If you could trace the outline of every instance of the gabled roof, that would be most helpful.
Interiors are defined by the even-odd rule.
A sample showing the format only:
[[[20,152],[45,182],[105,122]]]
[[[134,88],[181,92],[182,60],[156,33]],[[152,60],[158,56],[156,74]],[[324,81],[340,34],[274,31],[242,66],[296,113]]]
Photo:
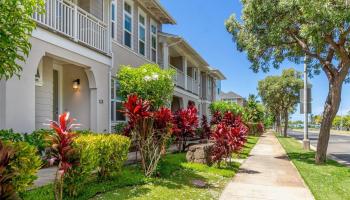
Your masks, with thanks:
[[[244,99],[243,97],[232,91],[230,91],[226,93],[225,92],[221,92],[220,96],[221,96],[222,99]]]
[[[215,69],[211,67],[207,67],[209,68],[209,74],[210,74],[216,78],[218,80],[226,80],[226,78],[222,72],[218,69]]]
[[[177,45],[182,47],[180,48],[185,48],[189,55],[190,56],[196,58],[196,59],[201,65],[205,67],[209,65],[201,56],[185,39],[180,36],[175,35],[163,32],[159,32],[159,35],[165,37],[167,41],[168,44],[173,45]]]
[[[152,13],[162,24],[176,24],[176,22],[175,20],[169,13],[161,4],[159,1],[160,0],[139,0],[137,1]]]

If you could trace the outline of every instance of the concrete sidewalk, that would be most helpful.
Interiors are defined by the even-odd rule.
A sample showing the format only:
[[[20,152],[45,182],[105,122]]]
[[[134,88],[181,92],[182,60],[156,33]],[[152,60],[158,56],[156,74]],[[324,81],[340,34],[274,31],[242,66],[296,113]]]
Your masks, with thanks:
[[[253,149],[250,156],[242,165],[239,171],[231,182],[226,187],[219,200],[263,200],[314,200],[313,196],[303,181],[297,170],[294,166],[288,159],[287,155],[275,136],[271,133],[265,133]]]

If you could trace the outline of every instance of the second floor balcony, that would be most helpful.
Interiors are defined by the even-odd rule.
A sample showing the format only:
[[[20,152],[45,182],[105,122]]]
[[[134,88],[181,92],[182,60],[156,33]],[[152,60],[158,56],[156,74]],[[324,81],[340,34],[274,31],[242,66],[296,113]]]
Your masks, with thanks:
[[[195,80],[191,77],[187,75],[182,71],[175,67],[170,65],[170,67],[176,71],[176,74],[174,79],[175,85],[190,92],[194,94],[199,95],[199,85],[198,81]]]
[[[75,4],[69,1],[63,0],[45,0],[45,11],[43,14],[35,13],[32,18],[41,26],[55,32],[57,32],[73,40],[74,41],[105,54],[109,54],[109,45],[110,40],[109,37],[108,26],[104,22],[88,12],[84,10]]]

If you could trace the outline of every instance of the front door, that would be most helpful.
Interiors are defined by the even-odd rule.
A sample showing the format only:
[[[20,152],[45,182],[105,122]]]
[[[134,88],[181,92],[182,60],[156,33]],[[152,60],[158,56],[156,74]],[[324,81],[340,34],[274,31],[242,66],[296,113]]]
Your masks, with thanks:
[[[58,121],[59,109],[59,74],[57,70],[53,70],[53,119],[54,121]]]

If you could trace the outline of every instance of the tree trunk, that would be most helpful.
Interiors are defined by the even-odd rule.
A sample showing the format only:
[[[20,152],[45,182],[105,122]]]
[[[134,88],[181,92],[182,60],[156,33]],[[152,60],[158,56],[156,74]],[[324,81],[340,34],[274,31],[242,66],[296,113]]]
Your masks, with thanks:
[[[284,137],[287,137],[288,125],[288,120],[289,116],[288,111],[285,111],[284,114]]]
[[[327,151],[330,134],[330,130],[332,126],[333,119],[334,119],[339,108],[339,107],[341,100],[342,81],[336,79],[334,80],[330,80],[329,86],[329,90],[327,98],[325,104],[320,130],[319,137],[317,145],[317,150],[316,154],[315,161],[318,164],[322,164],[326,162]]]
[[[276,121],[276,129],[278,134],[281,134],[281,121],[280,114],[278,114]]]

